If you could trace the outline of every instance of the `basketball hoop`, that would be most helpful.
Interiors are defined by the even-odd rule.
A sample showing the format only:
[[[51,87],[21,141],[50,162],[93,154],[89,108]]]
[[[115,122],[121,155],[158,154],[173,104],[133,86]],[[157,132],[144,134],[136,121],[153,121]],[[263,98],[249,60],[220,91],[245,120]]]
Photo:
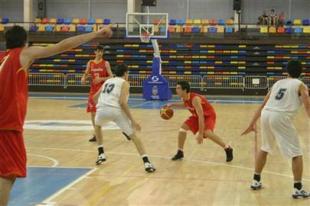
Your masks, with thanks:
[[[140,38],[141,42],[145,43],[149,43],[150,42],[151,34],[147,32],[143,32],[140,34]]]

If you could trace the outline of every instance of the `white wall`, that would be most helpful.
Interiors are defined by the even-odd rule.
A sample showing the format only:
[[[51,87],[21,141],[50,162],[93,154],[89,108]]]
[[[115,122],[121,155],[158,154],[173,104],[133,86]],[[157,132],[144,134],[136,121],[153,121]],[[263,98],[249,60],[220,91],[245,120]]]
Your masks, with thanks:
[[[169,13],[170,18],[186,18],[187,12],[187,6],[189,6],[189,18],[230,18],[233,14],[232,8],[233,0],[157,0],[157,7],[151,9],[152,12],[162,12]],[[47,0],[47,13],[48,17],[88,17],[89,13],[88,6],[88,0]],[[264,9],[269,9],[274,8],[278,11],[284,11],[287,17],[289,13],[289,0],[243,0],[243,12],[242,21],[246,23],[256,23],[258,18],[262,13]],[[127,0],[91,0],[91,13],[93,17],[111,18],[113,22],[125,22],[125,16],[127,8]],[[8,16],[13,21],[23,21],[23,0],[0,0],[0,16]],[[292,18],[310,18],[310,0],[292,0],[292,5],[291,10]],[[33,11],[34,17],[36,17],[37,11],[37,0],[33,0]]]

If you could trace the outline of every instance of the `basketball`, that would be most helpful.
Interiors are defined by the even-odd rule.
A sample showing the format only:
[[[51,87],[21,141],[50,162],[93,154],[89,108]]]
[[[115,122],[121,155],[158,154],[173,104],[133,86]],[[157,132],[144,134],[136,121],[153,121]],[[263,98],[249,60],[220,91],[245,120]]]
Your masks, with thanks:
[[[160,109],[160,115],[162,119],[168,120],[172,118],[174,113],[172,109],[168,107],[164,107]]]

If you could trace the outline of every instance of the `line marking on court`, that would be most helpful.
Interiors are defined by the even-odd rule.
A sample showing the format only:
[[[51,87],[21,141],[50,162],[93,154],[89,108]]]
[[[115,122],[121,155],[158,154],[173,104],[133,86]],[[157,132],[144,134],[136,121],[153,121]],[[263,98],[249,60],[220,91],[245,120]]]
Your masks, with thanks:
[[[245,166],[232,165],[229,163],[223,163],[206,160],[186,159],[185,159],[181,161],[189,161],[201,163],[205,164],[209,164],[219,166],[223,166],[232,168],[245,170],[254,172],[254,168],[244,167]],[[96,151],[90,150],[86,150],[63,148],[59,148],[37,147],[41,149],[53,150],[72,151],[86,152],[93,153]],[[276,172],[265,170],[264,169],[264,173],[273,175],[278,176],[286,177],[288,178],[292,178],[293,176],[291,175],[283,174]],[[133,156],[139,156],[139,155],[134,153],[114,152],[106,152],[106,154],[118,155]],[[158,155],[148,155],[151,157],[163,159],[170,160],[170,158],[164,156]],[[303,176],[303,180],[306,181],[310,182],[310,179],[308,178],[304,178]],[[30,148],[36,149],[36,147],[32,147]]]
[[[59,165],[59,161],[51,157],[44,155],[42,155],[29,153],[26,155],[30,156],[34,156],[44,158],[49,160],[53,162],[53,165],[49,167],[57,167]]]
[[[207,100],[211,103],[218,104],[232,103],[239,104],[259,104],[263,102],[262,100],[247,100],[235,99],[237,100],[231,99],[222,99],[218,98],[220,99],[209,99]],[[38,99],[45,99],[64,100],[86,100],[89,98],[87,97],[59,97],[55,96],[47,97],[41,96],[43,97],[37,96],[33,96],[29,98]],[[147,101],[141,98],[131,98],[128,100],[141,101],[145,101],[145,102],[141,104],[147,103],[151,101]],[[173,99],[168,101],[166,102],[178,102],[178,100]],[[134,107],[137,107],[137,105],[134,105]]]
[[[74,181],[69,184],[58,191],[44,200],[41,204],[53,204],[55,203],[50,201],[55,198],[73,186],[84,179],[91,174],[97,170],[97,168],[92,168],[92,170],[91,170],[78,178]]]

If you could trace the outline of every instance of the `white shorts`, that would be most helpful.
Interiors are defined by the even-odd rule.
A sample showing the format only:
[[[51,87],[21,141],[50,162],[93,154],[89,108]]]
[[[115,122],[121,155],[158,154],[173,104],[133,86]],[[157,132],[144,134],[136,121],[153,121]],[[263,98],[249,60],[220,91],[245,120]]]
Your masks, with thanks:
[[[98,108],[97,110],[95,118],[95,125],[98,126],[103,126],[103,124],[109,121],[111,121],[115,122],[120,129],[125,133],[130,136],[131,135],[134,133],[131,122],[125,113],[123,113],[121,109],[117,108],[109,107],[110,106],[106,106],[102,108],[104,109]]]
[[[282,154],[288,158],[292,158],[297,156],[301,156],[303,154],[301,148],[300,143],[296,129],[293,124],[291,116],[282,112],[278,112],[263,110],[261,116],[261,129],[262,143],[261,150],[266,152],[271,153],[276,140]]]

